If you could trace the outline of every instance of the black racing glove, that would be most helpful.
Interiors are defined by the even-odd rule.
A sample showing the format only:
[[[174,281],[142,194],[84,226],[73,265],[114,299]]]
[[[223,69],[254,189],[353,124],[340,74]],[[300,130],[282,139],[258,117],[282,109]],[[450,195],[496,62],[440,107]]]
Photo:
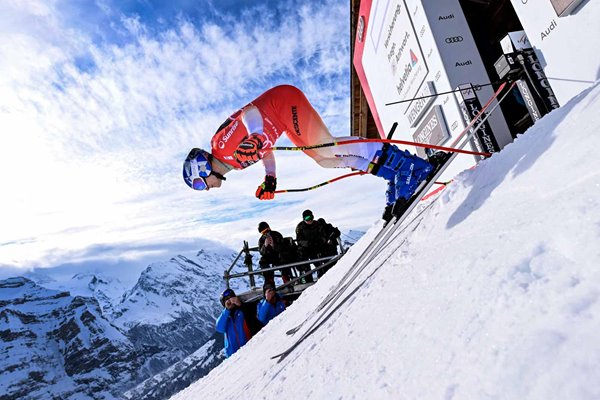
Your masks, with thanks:
[[[274,176],[266,175],[264,181],[257,189],[256,193],[256,197],[262,200],[270,200],[274,198],[275,190],[276,190],[277,180]]]
[[[238,146],[234,154],[234,158],[241,164],[245,164],[250,165],[255,163],[260,160],[259,150],[261,150],[263,146],[264,136],[257,134],[252,134],[242,142]]]

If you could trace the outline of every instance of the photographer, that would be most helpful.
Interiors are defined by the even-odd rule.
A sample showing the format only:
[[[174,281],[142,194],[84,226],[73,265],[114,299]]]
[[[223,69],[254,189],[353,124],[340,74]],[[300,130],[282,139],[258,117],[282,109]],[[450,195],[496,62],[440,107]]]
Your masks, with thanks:
[[[259,263],[261,269],[287,264],[297,261],[297,257],[296,250],[290,246],[279,232],[271,230],[267,222],[262,221],[258,226],[258,230],[261,234],[258,243],[259,251],[261,255]],[[283,282],[286,283],[290,281],[292,272],[290,267],[280,269]],[[273,271],[269,271],[262,273],[266,283],[275,284]]]
[[[221,294],[220,301],[224,309],[216,321],[216,331],[224,334],[224,346],[227,359],[250,340],[252,336],[258,332],[262,326],[256,318],[255,313],[247,309],[232,289],[227,289]]]

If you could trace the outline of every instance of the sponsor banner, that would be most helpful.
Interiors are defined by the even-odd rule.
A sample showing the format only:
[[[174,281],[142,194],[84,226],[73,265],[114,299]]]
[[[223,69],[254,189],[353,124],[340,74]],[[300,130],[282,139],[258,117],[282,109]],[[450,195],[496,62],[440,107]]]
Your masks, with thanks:
[[[432,1],[428,0],[361,0],[357,21],[357,28],[353,63],[360,81],[381,137],[386,137],[392,125],[398,123],[394,138],[409,141],[416,137],[423,138],[428,129],[437,123],[440,129],[431,131],[430,143],[439,144],[460,134],[465,126],[461,109],[454,94],[446,94],[435,97],[417,98],[450,90],[463,83],[483,84],[491,81],[483,64],[459,0]],[[489,117],[498,143],[502,146],[513,141],[502,112],[499,108]],[[456,160],[446,173],[450,176],[472,165],[472,159],[464,157]],[[489,99],[495,92],[490,86],[482,86],[478,97]],[[423,150],[403,146],[410,151],[424,155]]]
[[[421,49],[418,35],[415,31],[413,21],[405,0],[361,0],[353,62],[380,134],[384,138],[393,124],[397,122],[400,124],[398,131],[407,131],[409,124],[402,114],[409,106],[408,102],[393,106],[386,106],[388,102],[407,100],[416,97],[429,74],[429,67]]]
[[[411,128],[415,128],[427,110],[428,110],[430,106],[435,100],[435,95],[436,93],[433,81],[427,81],[420,92],[416,96],[416,100],[410,103],[409,107],[406,113],[406,116],[409,122]]]
[[[444,117],[441,106],[437,105],[432,108],[432,109],[423,120],[423,121],[413,134],[413,138],[415,142],[436,145],[440,145],[448,140],[450,136]],[[425,148],[417,147],[417,153],[421,158],[426,158]]]
[[[538,98],[543,103],[545,110],[544,114],[551,111],[553,109],[559,108],[559,103],[542,67],[534,51],[532,50],[524,50],[519,53],[524,57],[524,68],[528,71],[526,75],[536,94],[539,94]]]
[[[461,2],[457,0],[431,1],[422,0],[422,4],[428,17],[430,27],[437,43],[437,47],[444,66],[444,72],[447,77],[446,81],[435,82],[436,91],[442,92],[454,89],[460,84],[469,83],[476,85],[496,80],[488,75],[485,67],[461,6]],[[452,130],[452,134],[459,134],[464,129],[462,112],[455,96],[450,95],[451,101],[444,103],[444,114]],[[491,115],[489,120],[498,143],[502,146],[513,141],[502,112],[499,109]],[[480,98],[490,98],[494,92],[493,88],[484,85],[478,93]],[[427,54],[427,49],[424,45],[424,49]]]
[[[517,80],[517,86],[522,96],[529,113],[534,123],[541,118],[542,114],[541,114],[535,99],[527,83],[523,80]]]
[[[372,25],[371,38],[376,54],[386,57],[384,59],[391,71],[392,81],[396,89],[398,98],[402,100],[414,97],[428,73],[428,69],[419,45],[407,8],[403,0],[392,0],[385,5],[391,12],[383,13],[384,7],[377,7],[374,19],[379,26]],[[378,5],[383,5],[385,2],[379,0]]]
[[[460,90],[457,94],[465,123],[467,124],[478,115],[482,108],[481,104],[472,86],[470,85],[460,85],[456,90]],[[471,140],[471,144],[473,148],[480,152],[494,153],[500,150],[498,143],[492,131],[492,129],[488,121],[486,120],[477,131]],[[480,116],[477,121],[476,125],[480,123],[482,117]],[[473,132],[473,126],[469,131]]]
[[[598,72],[600,68],[600,54],[597,42],[600,37],[600,1],[544,0],[510,0],[512,4],[532,46],[547,76],[557,100],[560,104],[564,104],[569,100],[594,83],[598,78]],[[559,16],[572,11],[565,19]],[[576,9],[571,8],[578,5]]]

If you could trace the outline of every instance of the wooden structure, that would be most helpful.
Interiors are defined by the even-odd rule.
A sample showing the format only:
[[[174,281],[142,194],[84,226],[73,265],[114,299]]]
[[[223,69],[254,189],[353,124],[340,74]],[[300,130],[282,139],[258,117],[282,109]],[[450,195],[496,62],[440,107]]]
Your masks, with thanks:
[[[379,134],[364,93],[360,85],[360,82],[353,66],[352,59],[354,52],[354,47],[359,14],[360,0],[351,0],[350,15],[350,20],[351,52],[350,56],[351,72],[351,132],[352,136],[358,136],[368,138],[380,138]]]

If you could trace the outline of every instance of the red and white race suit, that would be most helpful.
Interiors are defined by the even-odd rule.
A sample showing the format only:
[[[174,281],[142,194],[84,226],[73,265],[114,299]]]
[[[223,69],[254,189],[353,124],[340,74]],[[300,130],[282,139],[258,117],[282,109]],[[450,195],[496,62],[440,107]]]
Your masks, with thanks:
[[[271,149],[279,137],[284,134],[297,146],[303,146],[354,139],[358,137],[333,137],[316,111],[299,88],[288,85],[281,85],[268,90],[253,101],[232,115],[219,129],[212,139],[211,143],[213,156],[219,160],[235,169],[245,169],[250,163],[239,163],[233,156],[239,144],[251,134],[264,134],[264,144],[259,154],[265,165],[266,174],[275,176],[275,161]],[[382,148],[382,144],[366,142],[303,151],[320,165],[327,168],[351,167],[359,170],[366,171],[376,152]]]

